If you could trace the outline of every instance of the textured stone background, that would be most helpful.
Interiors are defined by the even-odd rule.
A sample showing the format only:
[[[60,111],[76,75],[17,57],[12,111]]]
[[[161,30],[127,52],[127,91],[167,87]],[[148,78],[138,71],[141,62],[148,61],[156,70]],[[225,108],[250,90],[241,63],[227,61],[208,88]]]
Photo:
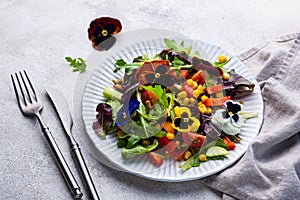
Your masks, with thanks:
[[[50,128],[72,169],[74,165],[69,153],[68,146],[64,137],[59,137],[62,133],[62,129],[58,120],[44,93],[43,84],[54,85],[62,91],[71,107],[73,91],[77,76],[65,62],[64,56],[81,57],[86,58],[94,51],[87,37],[87,29],[91,20],[101,16],[110,16],[120,19],[123,25],[123,32],[143,28],[162,28],[176,31],[189,37],[206,41],[215,44],[232,53],[237,54],[260,43],[278,36],[299,31],[300,15],[298,9],[300,5],[299,1],[288,0],[284,1],[276,0],[246,0],[242,1],[236,0],[221,1],[199,0],[182,1],[162,0],[147,0],[131,1],[117,0],[113,1],[105,0],[79,1],[57,0],[46,1],[32,0],[0,0],[0,44],[1,78],[0,89],[1,93],[0,122],[0,200],[14,199],[18,200],[31,199],[47,200],[70,199],[72,198],[55,164],[47,144],[40,131],[36,120],[24,118],[17,106],[10,79],[10,74],[22,69],[26,69],[40,93],[45,105],[43,116]],[[102,199],[176,199],[221,199],[221,194],[206,187],[199,181],[195,181],[180,183],[164,183],[147,180],[108,168],[100,163],[89,154],[83,146],[83,152],[99,193]],[[77,172],[73,170],[80,183]]]

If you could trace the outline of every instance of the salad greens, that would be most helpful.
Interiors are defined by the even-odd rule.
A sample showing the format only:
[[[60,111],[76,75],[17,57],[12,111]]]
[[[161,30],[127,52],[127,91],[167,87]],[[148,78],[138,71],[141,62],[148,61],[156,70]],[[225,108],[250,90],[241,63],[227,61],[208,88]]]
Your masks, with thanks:
[[[71,57],[65,57],[66,61],[69,62],[69,65],[74,68],[73,69],[74,72],[79,71],[81,73],[85,72],[87,66],[85,61],[84,59],[79,57],[80,58],[76,58],[72,59]]]
[[[115,134],[118,140],[117,147],[122,149],[121,154],[123,160],[142,155],[147,156],[156,167],[162,166],[165,157],[180,161],[184,161],[178,166],[184,171],[199,166],[204,162],[211,160],[225,159],[241,140],[239,134],[246,119],[257,116],[257,113],[243,111],[244,104],[234,100],[242,96],[250,95],[253,90],[254,84],[233,70],[227,71],[222,68],[232,60],[224,55],[220,55],[219,60],[212,63],[203,59],[197,51],[193,51],[192,46],[185,46],[184,42],[177,43],[175,40],[165,39],[166,48],[152,57],[148,55],[142,55],[135,58],[129,63],[121,58],[115,62],[116,67],[114,73],[123,72],[124,76],[119,80],[113,80],[114,86],[105,88],[102,95],[108,100],[97,105],[97,121],[93,124],[93,130],[104,139],[106,134]]]

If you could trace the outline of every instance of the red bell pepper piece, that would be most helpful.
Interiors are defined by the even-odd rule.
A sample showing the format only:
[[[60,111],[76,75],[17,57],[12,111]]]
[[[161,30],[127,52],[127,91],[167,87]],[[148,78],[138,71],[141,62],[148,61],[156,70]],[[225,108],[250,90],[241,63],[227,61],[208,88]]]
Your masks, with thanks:
[[[204,101],[204,103],[206,107],[217,106],[221,106],[227,101],[232,99],[231,96],[224,96],[226,97],[213,98],[209,98]]]
[[[223,88],[222,84],[218,84],[216,85],[210,86],[205,89],[207,95],[208,94],[209,95],[214,94],[220,92],[224,91],[223,90]]]
[[[199,84],[203,85],[205,83],[206,77],[204,71],[200,70],[194,74],[191,79],[195,81]]]
[[[227,145],[229,150],[234,150],[236,146],[234,142],[230,140],[227,136],[226,136],[223,137],[223,142]]]

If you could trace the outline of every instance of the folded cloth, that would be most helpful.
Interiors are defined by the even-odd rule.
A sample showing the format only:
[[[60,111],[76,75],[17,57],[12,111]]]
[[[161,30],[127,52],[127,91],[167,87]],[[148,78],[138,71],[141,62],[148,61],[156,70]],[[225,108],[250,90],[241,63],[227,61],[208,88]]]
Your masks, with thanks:
[[[203,182],[215,189],[223,192],[223,199],[288,199],[286,200],[300,199],[300,127],[300,33],[295,33],[278,39],[278,40],[267,42],[244,53],[239,56],[242,61],[256,74],[256,78],[261,87],[264,101],[264,121],[260,131],[250,144],[248,149],[242,158],[236,163],[222,172],[203,179]]]

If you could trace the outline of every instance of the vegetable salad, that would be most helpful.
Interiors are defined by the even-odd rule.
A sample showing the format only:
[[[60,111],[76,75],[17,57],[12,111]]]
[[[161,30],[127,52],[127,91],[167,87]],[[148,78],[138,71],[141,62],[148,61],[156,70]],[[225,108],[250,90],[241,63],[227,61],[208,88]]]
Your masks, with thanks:
[[[106,102],[99,103],[96,109],[97,113],[96,120],[93,124],[94,131],[103,139],[109,134],[115,134],[118,139],[117,148],[121,148],[122,159],[126,160],[136,156],[145,155],[157,167],[161,166],[165,159],[173,159],[181,162],[179,166],[184,172],[192,167],[198,167],[201,163],[211,160],[225,159],[242,139],[239,134],[245,120],[249,118],[257,116],[257,113],[243,111],[245,104],[237,99],[251,94],[255,85],[242,76],[236,73],[234,69],[228,71],[222,67],[232,60],[225,55],[220,55],[217,61],[212,62],[202,59],[198,51],[192,52],[192,46],[185,47],[184,42],[178,43],[174,40],[165,39],[166,48],[152,58],[147,55],[142,55],[133,59],[131,63],[125,62],[122,58],[116,61],[114,73],[123,70],[125,75],[119,80],[113,80],[113,87],[106,87],[103,92]]]

